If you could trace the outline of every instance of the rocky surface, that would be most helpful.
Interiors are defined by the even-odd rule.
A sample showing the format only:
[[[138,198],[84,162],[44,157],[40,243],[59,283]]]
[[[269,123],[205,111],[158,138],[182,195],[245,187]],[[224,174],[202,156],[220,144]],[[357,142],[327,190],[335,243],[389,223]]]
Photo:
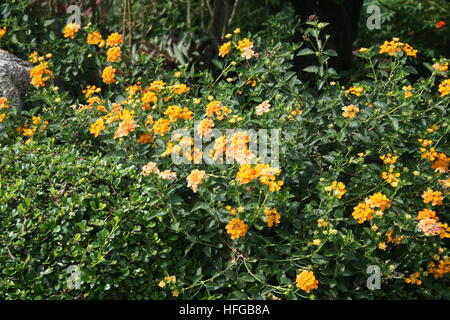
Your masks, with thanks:
[[[16,108],[20,111],[23,106],[22,97],[27,89],[30,82],[30,78],[29,73],[32,67],[32,65],[28,62],[20,59],[5,50],[0,49],[0,97],[5,97],[10,101],[10,105]]]

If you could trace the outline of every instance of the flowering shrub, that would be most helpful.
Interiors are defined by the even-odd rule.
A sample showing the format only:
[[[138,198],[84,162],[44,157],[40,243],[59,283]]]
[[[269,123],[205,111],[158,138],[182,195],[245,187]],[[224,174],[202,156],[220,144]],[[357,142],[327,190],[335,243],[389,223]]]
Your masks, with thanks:
[[[364,64],[366,77],[346,85],[340,84],[327,60],[336,53],[324,47],[321,33],[326,24],[313,20],[304,24],[305,35],[316,44],[317,52],[286,41],[293,29],[289,25],[282,29],[274,23],[272,41],[237,29],[226,35],[214,61],[219,73],[182,66],[175,70],[165,70],[158,61],[149,62],[144,54],[131,63],[120,33],[102,34],[93,26],[68,25],[60,31],[61,50],[76,50],[81,59],[95,59],[94,76],[87,83],[74,84],[76,93],[56,87],[55,78],[65,68],[48,52],[31,53],[30,60],[37,64],[30,73],[35,87],[29,99],[43,103],[16,116],[4,98],[0,103],[3,128],[0,132],[2,147],[0,194],[1,265],[0,294],[8,298],[233,298],[271,299],[416,298],[420,297],[449,298],[449,178],[448,67],[446,58],[426,64],[430,75],[411,83],[408,76],[417,72],[410,64],[421,52],[396,38],[356,53]],[[276,142],[279,133],[279,158],[272,147],[270,157],[263,157],[251,147],[255,137],[249,130],[272,130],[269,140]],[[291,69],[293,56],[316,55],[317,63],[304,69],[313,76],[303,83]],[[373,265],[381,267],[382,289],[373,291],[366,287],[367,267]],[[66,269],[73,264],[82,271],[78,288],[68,287]]]

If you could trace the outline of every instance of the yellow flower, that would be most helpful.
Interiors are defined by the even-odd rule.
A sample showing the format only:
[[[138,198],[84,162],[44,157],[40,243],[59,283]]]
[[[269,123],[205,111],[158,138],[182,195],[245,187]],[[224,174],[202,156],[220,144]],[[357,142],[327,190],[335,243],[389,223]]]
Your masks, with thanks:
[[[249,38],[245,38],[239,41],[238,42],[237,48],[241,51],[245,51],[245,50],[253,48],[253,42],[248,39]]]
[[[264,212],[264,213],[266,217],[266,222],[268,226],[268,227],[272,227],[274,224],[278,224],[280,223],[280,219],[281,217],[277,210],[278,209],[272,208],[274,209],[266,209]]]
[[[102,73],[103,82],[106,84],[111,84],[116,82],[115,77],[116,69],[110,66],[109,66],[105,68]]]
[[[352,86],[354,87],[351,87],[345,92],[350,93],[357,96],[360,96],[364,90],[364,88],[362,87]]]
[[[227,224],[226,228],[228,235],[229,233],[232,239],[237,239],[244,236],[247,232],[248,228],[244,221],[243,221],[238,218],[234,218]]]
[[[417,53],[417,50],[416,50],[411,46],[409,44],[405,43],[402,48],[406,55],[410,56],[415,58]]]
[[[2,97],[0,99],[0,109],[9,109],[10,107],[8,103],[10,102],[6,99],[8,98]]]
[[[450,79],[447,79],[443,81],[439,84],[438,91],[439,91],[441,96],[445,96],[449,94],[450,92]]]
[[[370,206],[371,208],[376,207],[377,207],[382,211],[386,210],[385,209],[390,207],[390,201],[384,194],[380,193],[376,193],[372,195],[371,195],[367,201],[366,201]]]
[[[120,62],[121,52],[121,51],[120,47],[116,46],[112,47],[107,50],[107,61],[110,62]]]
[[[191,171],[191,173],[186,177],[188,184],[187,186],[192,188],[192,189],[195,193],[198,192],[198,188],[200,184],[202,184],[204,180],[208,178],[208,176],[206,172],[202,170],[199,170],[195,169]]]
[[[6,117],[6,115],[7,114],[3,113],[1,114],[0,115],[0,123],[4,121]]]
[[[225,56],[231,52],[231,42],[225,42],[219,49],[219,55],[220,57],[224,57]]]
[[[296,280],[296,286],[307,293],[311,292],[310,291],[318,288],[318,281],[315,277],[314,273],[311,271],[307,271],[305,270],[301,272],[301,273],[297,275]]]
[[[170,125],[171,121],[169,119],[165,119],[161,118],[154,123],[153,127],[153,131],[155,135],[159,134],[160,136],[164,136],[166,132],[170,130]]]
[[[437,62],[435,63],[434,63],[432,67],[437,70],[441,72],[445,72],[449,70],[448,69],[449,63],[447,62],[442,63],[442,64],[438,62]]]
[[[361,224],[367,220],[372,219],[372,215],[373,215],[375,211],[371,208],[369,204],[362,202],[357,205],[357,206],[353,208],[352,216],[357,220],[359,224]]]
[[[353,105],[348,105],[350,106],[346,106],[342,107],[342,109],[344,112],[342,114],[343,117],[348,118],[356,118],[356,114],[359,112],[359,108]]]
[[[98,118],[93,124],[91,124],[90,128],[90,132],[96,137],[98,136],[101,131],[105,129],[104,122],[102,118]]]
[[[381,250],[385,251],[387,247],[386,243],[385,242],[381,242],[378,244],[378,248]]]
[[[89,34],[88,35],[86,41],[88,44],[93,45],[99,45],[101,43],[102,39],[102,35],[98,32],[93,32]]]
[[[233,32],[236,34],[239,34],[241,32],[240,28],[236,28]]]
[[[212,119],[208,119],[208,118],[200,121],[197,127],[197,131],[198,135],[203,136],[207,138],[209,138],[212,132],[212,128],[214,127],[214,123]]]
[[[442,192],[438,191],[434,191],[431,189],[426,189],[428,190],[424,191],[422,195],[423,201],[425,204],[429,203],[433,206],[439,205],[443,205],[443,197]]]
[[[34,125],[38,125],[41,121],[41,117],[37,116],[32,116],[32,122]]]
[[[172,291],[172,296],[177,297],[178,297],[180,293],[178,293],[180,292],[176,289]]]
[[[74,35],[79,31],[80,27],[81,26],[75,23],[71,23],[71,24],[66,25],[64,29],[64,38],[67,38],[74,39]]]
[[[312,245],[317,246],[319,246],[321,242],[321,240],[319,239],[313,239],[312,244]]]
[[[324,189],[327,193],[328,192],[334,191],[334,196],[336,196],[336,198],[341,199],[342,197],[347,191],[344,183],[335,181],[334,180],[331,184],[331,185],[325,187]]]
[[[422,283],[423,282],[419,279],[417,278],[420,276],[419,272],[418,272],[411,274],[409,277],[405,278],[405,282],[409,284],[412,284],[421,285]]]
[[[391,57],[394,53],[398,52],[401,52],[402,47],[404,44],[400,42],[398,38],[394,38],[390,41],[384,41],[383,45],[380,46],[380,50],[379,53],[388,53]]]
[[[122,44],[123,43],[123,39],[121,35],[118,33],[113,33],[109,35],[106,41],[106,45],[109,46],[118,46]]]
[[[390,166],[388,172],[382,172],[382,178],[393,187],[397,187],[400,175],[400,173],[396,172],[394,172],[394,166]]]
[[[2,38],[7,32],[7,27],[2,27],[4,28],[0,28],[0,38]]]

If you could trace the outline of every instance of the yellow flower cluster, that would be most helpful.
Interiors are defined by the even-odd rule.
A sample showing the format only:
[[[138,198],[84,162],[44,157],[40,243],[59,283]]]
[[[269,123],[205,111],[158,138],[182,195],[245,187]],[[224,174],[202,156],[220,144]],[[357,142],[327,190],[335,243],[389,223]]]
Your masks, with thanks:
[[[276,181],[276,177],[281,173],[280,169],[272,167],[268,164],[259,164],[253,165],[249,164],[245,164],[241,165],[237,173],[236,177],[240,184],[247,184],[255,179],[259,179],[262,183],[268,186],[270,191],[272,192],[280,190],[283,184],[283,180]]]
[[[431,203],[432,206],[436,206],[443,205],[443,197],[442,192],[438,191],[434,191],[430,188],[425,191],[424,191],[422,195],[423,201],[425,204],[430,203]]]
[[[49,62],[44,59],[53,57],[51,54],[47,54],[44,58],[44,56],[39,57],[38,53],[36,52],[31,53],[29,59],[30,62],[35,63],[39,62],[39,64],[33,67],[30,71],[31,82],[33,86],[37,88],[44,87],[46,82],[50,79],[53,74],[49,67]]]
[[[206,107],[206,114],[209,118],[210,117],[216,116],[218,120],[222,120],[228,116],[232,111],[229,107],[222,106],[220,101],[210,101]]]
[[[398,156],[395,156],[390,153],[386,154],[388,155],[384,155],[380,156],[380,158],[383,162],[385,164],[395,164],[398,158]]]
[[[318,281],[315,277],[314,272],[305,270],[296,276],[296,286],[307,293],[311,292],[310,291],[318,288]]]
[[[339,199],[341,199],[343,195],[347,192],[345,184],[341,182],[333,181],[331,184],[331,185],[325,187],[324,189],[325,191],[330,193],[333,191],[334,196]]]
[[[435,279],[442,278],[445,274],[450,273],[450,259],[447,258],[449,257],[444,257],[444,258],[438,261],[437,264],[433,262],[430,262],[428,272],[432,274]]]
[[[244,208],[241,206],[237,208],[233,208],[229,205],[225,206],[225,208],[228,212],[229,210],[230,215],[236,216],[237,213],[241,213],[244,212]]]
[[[382,211],[390,207],[390,201],[384,194],[380,193],[375,193],[368,198],[363,202],[359,203],[356,207],[353,208],[352,216],[361,224],[367,220],[371,220],[375,212],[374,208],[378,208]]]
[[[391,165],[388,170],[389,171],[383,171],[382,174],[382,178],[393,187],[397,187],[399,182],[400,173],[398,172],[394,172],[395,166],[393,165]]]
[[[204,180],[208,178],[208,176],[206,172],[202,170],[195,169],[191,171],[191,172],[187,177],[188,187],[191,187],[194,192],[196,193],[198,190],[199,185],[203,183]]]
[[[346,92],[357,96],[360,96],[364,90],[364,88],[362,87],[352,86],[354,87],[350,87],[347,91],[346,89]]]
[[[416,57],[417,51],[412,47],[409,44],[405,43],[399,42],[399,38],[394,38],[390,41],[384,41],[383,45],[380,46],[379,54],[380,53],[388,53],[391,57],[395,53],[400,52],[403,50],[404,53],[409,56]]]
[[[280,222],[281,215],[278,212],[276,208],[273,208],[269,209],[265,209],[264,212],[266,218],[266,222],[268,226],[268,227],[272,227],[275,224],[279,224]]]
[[[405,282],[409,284],[413,284],[420,285],[422,284],[422,281],[419,279],[418,278],[420,275],[419,271],[414,273],[405,278]]]
[[[64,38],[67,38],[74,39],[75,34],[79,31],[80,27],[81,26],[75,23],[73,23],[66,25],[64,28]]]
[[[438,90],[441,96],[445,96],[449,94],[450,92],[450,79],[445,79],[447,80],[443,80],[439,85]]]
[[[248,228],[244,221],[238,218],[233,218],[226,226],[227,233],[230,234],[231,238],[233,239],[237,239],[246,235]]]
[[[441,63],[437,62],[435,63],[434,63],[432,67],[438,71],[443,72],[449,71],[448,70],[449,63],[447,62]]]
[[[352,119],[356,118],[356,114],[360,111],[359,108],[352,104],[353,105],[350,105],[342,107],[343,112],[342,115],[345,118],[352,118]]]
[[[3,27],[1,28],[0,29],[0,38],[1,38],[6,35],[7,31],[7,27]]]
[[[16,130],[17,134],[28,138],[25,142],[25,144],[28,144],[31,140],[34,135],[40,130],[41,132],[46,130],[49,122],[47,120],[43,121],[42,120],[40,116],[33,116],[32,119],[32,123],[30,126],[27,122],[22,126],[17,127]]]
[[[5,97],[1,97],[0,100],[0,110],[5,110],[10,108],[9,103],[9,102]],[[0,113],[0,123],[4,121],[6,118],[6,113]]]
[[[97,45],[101,48],[105,46],[105,42],[102,37],[102,36],[99,32],[95,31],[96,32],[89,33],[87,37],[86,42],[91,45]]]

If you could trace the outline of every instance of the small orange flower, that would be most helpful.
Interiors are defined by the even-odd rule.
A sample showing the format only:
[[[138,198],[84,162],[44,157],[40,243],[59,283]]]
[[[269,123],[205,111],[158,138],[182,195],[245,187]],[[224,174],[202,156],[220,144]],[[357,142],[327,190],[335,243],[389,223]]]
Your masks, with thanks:
[[[318,281],[315,277],[314,273],[311,271],[307,271],[305,270],[296,276],[296,286],[307,293],[311,292],[310,291],[318,288]]]
[[[81,26],[75,23],[71,23],[71,24],[66,25],[64,29],[64,38],[67,38],[74,39],[75,33],[77,33],[79,31],[80,27]]]
[[[106,84],[111,84],[116,82],[115,77],[116,69],[110,66],[109,66],[105,68],[102,73],[103,82]]]
[[[444,21],[439,21],[435,24],[435,27],[436,29],[440,29],[446,26],[448,24]]]

